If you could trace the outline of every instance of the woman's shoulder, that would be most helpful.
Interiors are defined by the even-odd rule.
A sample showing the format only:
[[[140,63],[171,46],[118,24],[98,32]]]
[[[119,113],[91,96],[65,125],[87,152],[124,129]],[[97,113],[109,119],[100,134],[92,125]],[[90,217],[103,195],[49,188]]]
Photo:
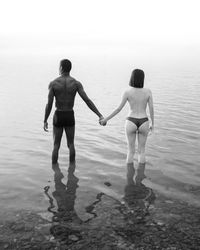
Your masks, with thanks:
[[[138,88],[128,87],[127,90],[126,88],[124,92],[128,93],[132,93],[136,91],[134,90],[139,90],[146,93],[151,93],[151,90],[148,88],[140,88],[136,89]]]
[[[134,88],[130,86],[128,86],[125,90],[124,92],[128,92],[127,93],[135,91],[134,90]]]
[[[132,94],[133,88],[129,87],[125,89],[124,89],[123,93],[125,93],[123,94],[128,96],[131,92]]]
[[[151,94],[152,93],[150,88],[143,88],[144,92],[148,94]]]

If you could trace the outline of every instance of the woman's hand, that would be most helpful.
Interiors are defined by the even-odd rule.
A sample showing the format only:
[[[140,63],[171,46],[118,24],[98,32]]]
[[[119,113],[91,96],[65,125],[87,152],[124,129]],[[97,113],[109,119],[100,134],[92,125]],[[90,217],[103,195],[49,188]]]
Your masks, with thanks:
[[[154,131],[154,125],[150,125],[149,128],[149,135],[151,135]]]

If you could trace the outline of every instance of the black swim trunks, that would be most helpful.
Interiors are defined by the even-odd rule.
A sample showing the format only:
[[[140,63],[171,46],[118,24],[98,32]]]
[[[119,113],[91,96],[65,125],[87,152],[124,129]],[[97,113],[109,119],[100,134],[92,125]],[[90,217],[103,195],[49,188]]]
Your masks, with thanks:
[[[71,127],[75,125],[74,111],[73,110],[69,111],[62,111],[56,110],[53,117],[53,125],[57,127]]]

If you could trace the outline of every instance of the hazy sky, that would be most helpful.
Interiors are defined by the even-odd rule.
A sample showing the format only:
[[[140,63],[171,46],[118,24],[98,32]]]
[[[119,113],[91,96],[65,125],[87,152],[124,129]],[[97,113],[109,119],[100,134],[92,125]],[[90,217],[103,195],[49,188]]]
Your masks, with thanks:
[[[199,26],[200,20],[199,9],[200,5],[198,0],[116,0],[26,0],[1,0],[0,18],[1,28],[1,33],[12,33],[25,32],[37,34],[38,33],[45,33],[62,32],[66,34],[89,36],[90,37],[107,37],[111,39],[119,38],[120,40],[129,39],[144,40],[157,42],[186,43],[195,43],[200,42],[200,37]]]
[[[108,48],[112,49],[116,46],[125,50],[136,48],[145,48],[144,53],[151,55],[152,48],[166,54],[170,51],[179,55],[184,51],[188,55],[190,54],[195,57],[199,56],[200,32],[199,26],[200,20],[199,12],[200,8],[199,0],[96,0],[5,0],[0,0],[1,5],[0,12],[0,34],[1,38],[0,45],[1,52],[10,49],[22,49],[27,50],[35,46],[40,49],[56,47],[62,49],[67,44],[73,46],[95,46],[99,44],[103,49]]]

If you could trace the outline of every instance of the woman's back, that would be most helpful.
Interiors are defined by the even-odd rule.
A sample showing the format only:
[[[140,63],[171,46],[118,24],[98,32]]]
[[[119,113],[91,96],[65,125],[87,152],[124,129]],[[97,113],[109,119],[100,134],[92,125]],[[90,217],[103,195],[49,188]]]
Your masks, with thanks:
[[[147,117],[147,115],[146,111],[147,105],[150,95],[150,90],[145,88],[139,88],[129,87],[131,88],[127,91],[129,106],[130,104],[130,109],[129,116],[137,118],[140,118]]]
[[[144,71],[137,69],[133,70],[129,84],[130,85],[129,89],[124,92],[120,105],[107,117],[99,121],[101,125],[106,125],[107,121],[113,117],[120,112],[125,105],[128,100],[130,107],[130,111],[125,123],[126,136],[128,145],[127,162],[127,167],[129,168],[131,163],[132,167],[134,163],[135,145],[136,139],[137,137],[138,148],[137,153],[138,151],[138,163],[145,163],[145,146],[147,138],[149,131],[153,131],[154,121],[154,116],[153,101],[152,94],[150,89],[143,88],[144,84]],[[151,122],[151,125],[148,117],[146,112],[147,104],[148,104]]]

